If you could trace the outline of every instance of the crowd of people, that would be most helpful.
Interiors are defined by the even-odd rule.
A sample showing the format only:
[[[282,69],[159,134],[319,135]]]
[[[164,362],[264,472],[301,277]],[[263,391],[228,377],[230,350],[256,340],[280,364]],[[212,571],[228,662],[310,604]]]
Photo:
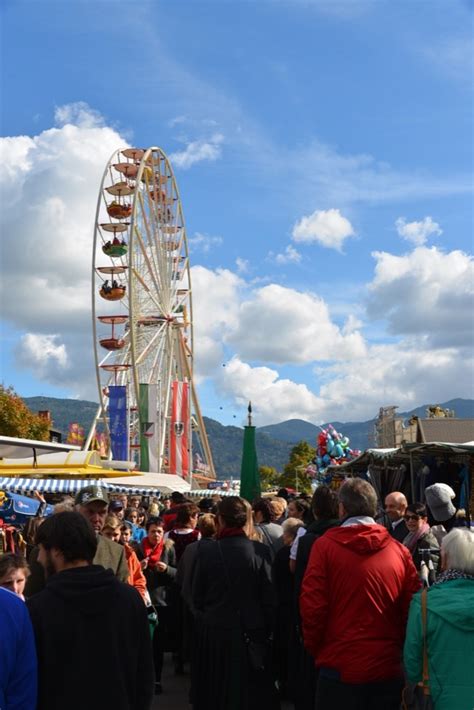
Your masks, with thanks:
[[[196,710],[278,710],[283,702],[297,710],[397,710],[416,707],[418,694],[431,699],[434,710],[473,710],[474,701],[474,533],[454,505],[454,491],[442,482],[425,489],[426,501],[409,504],[401,491],[388,494],[381,509],[374,488],[364,478],[349,478],[338,491],[321,484],[311,497],[289,494],[287,490],[249,502],[237,496],[202,498],[198,504],[177,493],[164,500],[122,495],[111,498],[101,485],[90,485],[57,505],[52,515],[31,520],[24,529],[25,549],[0,555],[0,709],[5,710],[107,710],[150,710],[155,697],[157,706],[166,708],[166,688],[162,683],[163,663],[168,656],[188,692],[189,705]]]

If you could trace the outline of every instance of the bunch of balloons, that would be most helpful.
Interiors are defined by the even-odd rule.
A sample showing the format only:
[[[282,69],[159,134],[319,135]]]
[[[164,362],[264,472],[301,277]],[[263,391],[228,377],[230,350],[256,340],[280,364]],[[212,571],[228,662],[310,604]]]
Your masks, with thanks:
[[[336,430],[331,424],[326,429],[322,429],[317,438],[317,454],[314,462],[317,468],[319,476],[323,479],[327,467],[331,465],[339,465],[355,458],[360,455],[361,451],[351,449],[349,445],[349,438],[336,431]]]

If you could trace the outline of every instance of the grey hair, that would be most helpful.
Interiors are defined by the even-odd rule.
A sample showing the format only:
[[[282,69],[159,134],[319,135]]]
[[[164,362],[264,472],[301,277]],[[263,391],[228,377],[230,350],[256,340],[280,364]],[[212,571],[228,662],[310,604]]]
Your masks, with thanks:
[[[377,509],[377,496],[375,490],[371,484],[361,478],[356,477],[346,480],[339,490],[339,500],[348,516],[364,516],[375,517]]]
[[[300,527],[304,527],[304,522],[296,518],[287,518],[282,524],[283,532],[287,533],[296,538],[297,531]]]
[[[444,564],[445,568],[455,569],[469,574],[474,575],[474,533],[467,528],[454,528],[442,539],[441,546],[445,560]]]

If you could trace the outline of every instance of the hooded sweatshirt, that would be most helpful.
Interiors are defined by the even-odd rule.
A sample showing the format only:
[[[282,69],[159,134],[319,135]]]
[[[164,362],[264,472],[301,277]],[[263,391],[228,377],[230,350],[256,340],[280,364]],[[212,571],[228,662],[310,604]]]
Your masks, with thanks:
[[[429,685],[436,710],[471,710],[474,706],[474,579],[453,579],[435,585],[429,589],[427,601],[427,637],[429,680]],[[423,647],[423,638],[421,616],[421,595],[417,594],[413,598],[410,608],[404,654],[406,672],[409,680],[414,683],[419,682],[422,677]]]
[[[300,598],[300,607],[305,648],[315,657],[317,666],[328,669],[344,683],[367,683],[399,678],[402,674],[401,659],[406,621],[411,597],[421,586],[409,551],[391,537],[385,528],[377,524],[352,524],[330,529],[314,543],[304,578]]]
[[[50,577],[44,590],[27,601],[34,629],[38,658],[39,691],[38,710],[80,710],[103,710],[110,707],[116,710],[145,710],[150,707],[153,694],[153,676],[151,644],[145,607],[140,596],[134,588],[117,580],[112,571],[96,565],[63,570]]]

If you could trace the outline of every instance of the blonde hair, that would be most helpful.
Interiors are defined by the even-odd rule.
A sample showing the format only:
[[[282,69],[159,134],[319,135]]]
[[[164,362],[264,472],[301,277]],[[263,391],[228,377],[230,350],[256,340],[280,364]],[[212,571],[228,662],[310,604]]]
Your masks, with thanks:
[[[148,509],[147,514],[148,512],[148,517],[159,517],[160,513],[160,509],[157,503],[151,503]]]
[[[117,517],[117,516],[110,514],[105,519],[104,525],[103,528],[104,529],[108,528],[112,530],[116,530],[118,528],[122,525],[122,521],[120,521]]]
[[[262,536],[260,532],[255,528],[254,523],[252,507],[248,501],[244,499],[242,499],[244,503],[246,511],[247,519],[246,523],[244,527],[244,531],[249,539],[261,542],[262,540]]]
[[[277,519],[281,518],[287,510],[287,501],[282,497],[277,496],[271,499],[270,504],[272,507],[274,512]]]

